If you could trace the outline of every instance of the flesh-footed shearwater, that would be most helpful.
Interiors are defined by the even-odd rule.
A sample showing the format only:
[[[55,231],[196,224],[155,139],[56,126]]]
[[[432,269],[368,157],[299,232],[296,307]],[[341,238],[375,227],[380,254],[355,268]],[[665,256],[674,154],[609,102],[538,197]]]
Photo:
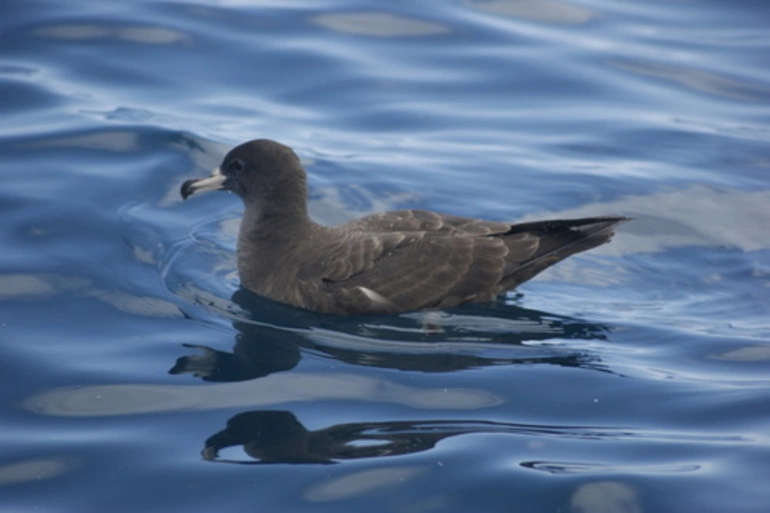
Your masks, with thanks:
[[[243,200],[245,207],[238,238],[237,261],[242,286],[269,299],[320,313],[345,314],[391,314],[421,309],[450,307],[466,302],[488,301],[528,280],[556,262],[609,241],[615,225],[629,219],[624,217],[600,217],[530,222],[516,224],[467,218],[420,210],[400,210],[374,214],[334,227],[319,225],[308,218],[306,173],[293,149],[272,140],[260,139],[244,143],[231,150],[210,177],[184,181],[180,192],[184,199],[197,192],[224,189],[234,192]]]

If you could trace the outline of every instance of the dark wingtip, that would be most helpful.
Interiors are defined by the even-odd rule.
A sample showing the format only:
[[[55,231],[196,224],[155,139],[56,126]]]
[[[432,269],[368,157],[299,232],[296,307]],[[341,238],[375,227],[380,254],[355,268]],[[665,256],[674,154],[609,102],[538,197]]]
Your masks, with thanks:
[[[193,179],[189,179],[184,182],[181,186],[180,190],[180,194],[183,200],[186,200],[189,196],[193,194],[192,184],[197,180]]]
[[[633,218],[622,216],[606,216],[602,217],[596,217],[572,219],[561,219],[545,221],[526,222],[512,225],[511,229],[505,235],[531,231],[535,231],[545,233],[554,233],[572,230],[595,233],[613,228],[623,223],[628,222],[633,220]]]

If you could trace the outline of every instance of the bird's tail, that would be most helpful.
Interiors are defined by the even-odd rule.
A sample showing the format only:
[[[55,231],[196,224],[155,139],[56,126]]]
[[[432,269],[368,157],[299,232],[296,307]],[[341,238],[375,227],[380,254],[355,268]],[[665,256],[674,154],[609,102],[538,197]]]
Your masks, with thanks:
[[[552,265],[574,254],[588,250],[608,242],[614,234],[614,227],[632,219],[625,217],[595,217],[576,219],[531,222],[513,225],[510,231],[503,236],[525,233],[537,237],[539,242],[537,250],[528,259],[513,266],[510,273],[504,275],[501,284],[505,290],[509,290],[530,279]]]

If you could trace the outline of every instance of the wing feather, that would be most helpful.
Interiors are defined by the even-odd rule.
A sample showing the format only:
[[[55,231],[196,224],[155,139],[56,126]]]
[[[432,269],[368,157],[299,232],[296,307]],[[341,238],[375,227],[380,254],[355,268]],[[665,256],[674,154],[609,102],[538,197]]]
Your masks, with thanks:
[[[341,230],[370,232],[419,231],[439,235],[439,234],[459,236],[479,236],[505,233],[511,229],[511,223],[488,221],[442,214],[421,210],[399,210],[374,214],[352,221],[339,227]]]
[[[324,240],[318,241],[317,254],[324,255],[322,260],[306,262],[298,277],[302,283],[303,306],[314,310],[339,313],[393,313],[433,307],[447,307],[469,301],[487,301],[527,280],[544,269],[570,255],[606,242],[612,234],[611,227],[618,222],[618,218],[574,220],[538,223],[512,224],[483,221],[413,210],[403,210],[369,216],[339,227]]]
[[[482,293],[488,299],[496,294],[499,281],[502,277],[508,250],[502,240],[493,238],[453,237],[445,236],[423,236],[396,247],[372,260],[372,264],[356,273],[324,280],[324,290],[348,306],[354,300],[362,301],[370,308],[372,294],[360,291],[361,287],[382,298],[395,307],[394,312],[458,303],[472,299]]]

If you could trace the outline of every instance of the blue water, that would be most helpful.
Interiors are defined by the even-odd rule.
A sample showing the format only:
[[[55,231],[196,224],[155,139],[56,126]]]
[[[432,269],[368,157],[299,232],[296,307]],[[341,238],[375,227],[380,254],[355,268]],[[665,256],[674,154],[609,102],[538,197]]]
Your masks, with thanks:
[[[770,40],[770,5],[759,1],[461,0],[438,2],[351,1],[29,2],[3,2],[0,19],[0,381],[0,510],[12,512],[269,511],[666,513],[671,512],[770,512]],[[316,315],[271,303],[239,290],[233,251],[241,203],[229,193],[210,194],[182,203],[177,191],[182,180],[205,174],[232,145],[260,136],[294,146],[310,173],[312,213],[325,224],[391,208],[419,208],[500,220],[597,215],[632,215],[611,244],[561,263],[496,303],[388,317],[350,318]]]

